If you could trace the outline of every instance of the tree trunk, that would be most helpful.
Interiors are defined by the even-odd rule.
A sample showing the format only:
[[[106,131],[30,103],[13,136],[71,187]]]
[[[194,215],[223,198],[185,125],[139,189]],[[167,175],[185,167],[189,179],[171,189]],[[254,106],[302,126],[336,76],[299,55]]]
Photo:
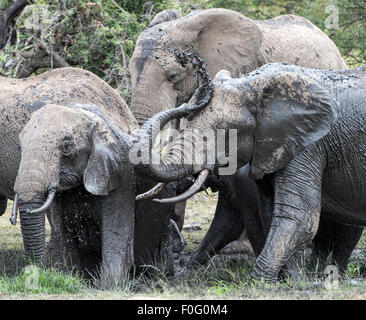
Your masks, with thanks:
[[[11,22],[18,13],[28,4],[28,0],[18,0],[13,3],[10,7],[0,13],[0,49],[2,49],[5,45],[7,41],[7,30]]]

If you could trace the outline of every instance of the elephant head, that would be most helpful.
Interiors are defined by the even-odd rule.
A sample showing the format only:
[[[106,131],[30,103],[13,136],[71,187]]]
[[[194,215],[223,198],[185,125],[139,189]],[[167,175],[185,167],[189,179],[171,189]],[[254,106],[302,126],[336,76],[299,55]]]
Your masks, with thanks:
[[[267,63],[284,62],[310,68],[341,69],[347,67],[337,48],[327,35],[305,18],[292,15],[285,15],[262,21],[249,19],[234,11],[219,8],[196,11],[181,18],[175,11],[167,10],[160,13],[154,18],[150,25],[139,37],[129,66],[132,84],[132,92],[131,109],[137,120],[141,124],[158,112],[181,105],[189,100],[202,81],[199,70],[206,69],[209,76],[213,78],[219,70],[228,70],[234,78],[250,72]],[[206,63],[202,69],[202,61]]]
[[[258,65],[258,52],[262,37],[261,32],[254,22],[233,11],[224,9],[211,9],[192,13],[186,16],[182,17],[172,10],[163,11],[156,16],[148,28],[139,36],[134,53],[130,62],[130,70],[133,94],[131,104],[131,109],[140,125],[153,115],[161,111],[178,106],[191,98],[194,92],[204,80],[202,74],[214,75],[221,69],[229,70],[234,76],[238,76],[244,72],[255,69]]]
[[[104,119],[92,112],[76,106],[70,107],[49,104],[35,111],[19,136],[22,153],[21,160],[14,188],[18,201],[21,227],[26,254],[42,264],[44,259],[45,239],[45,211],[51,207],[57,192],[71,189],[83,184],[86,190],[95,195],[105,196],[117,188],[120,182],[124,179],[121,175],[122,159],[122,152],[111,129]]]
[[[209,171],[224,165],[220,159],[234,151],[235,163],[239,166],[250,162],[250,172],[254,179],[259,179],[284,167],[300,152],[309,145],[325,136],[330,130],[336,118],[336,111],[337,104],[328,91],[317,82],[302,73],[301,68],[279,64],[270,64],[239,78],[232,78],[228,71],[221,71],[214,77],[212,98],[207,106],[192,116],[191,111],[194,101],[177,108],[165,111],[153,117],[141,127],[140,137],[149,136],[147,140],[140,139],[133,148],[146,153],[146,142],[153,137],[151,127],[165,125],[166,121],[179,117],[190,117],[182,123],[180,134],[170,143],[165,156],[154,162],[158,157],[152,153],[148,162],[137,163],[136,168],[158,181],[167,182],[202,172],[196,188],[192,191],[196,192]],[[229,149],[230,145],[221,140],[225,147],[219,147],[218,129],[222,129],[226,134],[229,129],[235,130],[237,144]],[[182,201],[193,193],[188,193],[171,201]],[[204,139],[208,132],[214,132],[214,139]]]

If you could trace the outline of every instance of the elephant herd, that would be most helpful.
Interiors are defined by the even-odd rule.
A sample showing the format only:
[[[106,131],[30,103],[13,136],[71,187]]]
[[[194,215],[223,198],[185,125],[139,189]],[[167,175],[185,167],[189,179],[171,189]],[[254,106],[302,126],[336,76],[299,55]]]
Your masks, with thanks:
[[[59,68],[25,80],[0,78],[0,214],[5,212],[7,199],[14,199],[12,223],[16,222],[18,212],[26,255],[42,265],[50,260],[59,265],[71,264],[87,274],[98,272],[105,282],[120,277],[133,266],[156,262],[171,251],[172,237],[180,230],[186,200],[200,189],[209,188],[218,192],[218,202],[211,226],[198,248],[191,255],[187,268],[202,264],[245,231],[257,257],[252,276],[275,282],[289,260],[298,249],[312,241],[312,258],[325,261],[331,252],[334,262],[343,272],[366,224],[366,125],[366,68],[348,69],[333,42],[320,30],[304,18],[286,15],[263,21],[251,20],[236,12],[224,9],[209,9],[194,12],[183,17],[173,10],[166,10],[158,14],[138,39],[130,64],[132,97],[130,108],[110,86],[90,72],[74,68]],[[153,147],[157,135],[169,123],[172,134],[162,150]],[[51,236],[47,249],[45,243],[45,215],[51,226]],[[232,160],[234,170],[229,174],[220,174],[227,164],[222,159]],[[224,148],[219,152],[219,132],[223,132]],[[235,146],[225,139],[235,131]],[[202,139],[207,132],[213,132],[214,139]]]

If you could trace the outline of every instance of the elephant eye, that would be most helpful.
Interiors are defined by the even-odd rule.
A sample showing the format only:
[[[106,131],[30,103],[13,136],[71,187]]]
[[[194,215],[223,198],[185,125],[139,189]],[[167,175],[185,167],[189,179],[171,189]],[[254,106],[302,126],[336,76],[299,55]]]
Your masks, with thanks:
[[[74,152],[74,144],[72,140],[72,138],[66,137],[65,138],[62,143],[62,152],[64,156],[71,156]]]
[[[169,82],[173,82],[177,80],[178,76],[178,73],[174,72],[170,73],[168,76],[168,80]]]

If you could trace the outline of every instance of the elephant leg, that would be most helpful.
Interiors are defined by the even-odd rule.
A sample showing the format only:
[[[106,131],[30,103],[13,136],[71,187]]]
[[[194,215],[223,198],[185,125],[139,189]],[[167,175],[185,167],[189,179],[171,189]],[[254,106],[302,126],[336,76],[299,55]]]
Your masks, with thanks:
[[[253,252],[257,257],[265,244],[265,236],[259,214],[257,184],[249,178],[249,166],[244,166],[238,170],[234,176],[226,179],[225,188],[229,191],[231,204],[241,215],[245,229],[239,239],[233,242],[240,251],[236,252],[243,252],[244,247],[248,249],[250,253],[253,249]],[[234,245],[230,244],[224,248],[225,251],[231,249]],[[231,252],[235,252],[234,250],[230,250]]]
[[[2,216],[5,212],[7,208],[7,198],[2,196],[0,196],[0,216]]]
[[[51,266],[62,267],[67,264],[65,260],[67,260],[65,256],[64,244],[65,244],[61,218],[60,213],[59,202],[57,199],[54,206],[51,209],[47,211],[46,215],[50,226],[51,232],[50,240],[46,249],[47,255],[47,260],[53,265]]]
[[[203,264],[225,246],[232,241],[236,240],[241,234],[243,230],[243,223],[239,212],[233,208],[228,196],[224,192],[220,191],[217,205],[214,217],[210,227],[204,238],[197,249],[195,249],[190,260],[189,264]]]
[[[172,219],[174,220],[178,227],[180,231],[182,230],[184,223],[185,213],[186,201],[183,202],[177,203],[176,202],[174,213]]]
[[[275,192],[273,206],[273,216],[266,242],[264,247],[257,259],[251,276],[257,278],[263,278],[270,281],[277,281],[280,270],[295,252],[314,238],[319,224],[321,205],[321,178],[324,166],[323,158],[321,157],[309,161],[307,152],[300,155],[302,156],[295,157],[286,168],[276,173],[275,182]],[[266,211],[265,215],[270,216],[271,212]]]
[[[340,223],[321,217],[317,234],[313,240],[313,250],[310,261],[310,265],[313,270],[317,263],[322,271],[326,267],[327,259],[330,253],[332,253],[332,263],[338,266],[340,273],[344,274],[350,257],[359,240],[362,235],[363,227],[347,225]],[[326,214],[322,211],[321,215]]]
[[[220,253],[225,254],[243,254],[243,253],[247,254],[254,255],[254,252],[246,231],[245,228],[244,230],[238,239],[230,243],[221,250]]]
[[[266,237],[263,231],[260,219],[258,212],[258,208],[257,206],[254,208],[249,206],[242,209],[242,216],[246,234],[249,241],[253,250],[255,256],[258,256],[263,248],[265,243]]]
[[[272,219],[273,212],[274,206],[274,196],[273,179],[273,175],[268,175],[263,177],[263,179],[255,181],[257,186],[257,198],[259,209],[259,215],[264,235],[268,235]]]
[[[334,230],[333,222],[322,217],[322,211],[320,219],[318,230],[316,235],[313,240],[313,247],[309,265],[310,269],[314,270],[317,268],[323,271],[326,266],[327,261],[328,257],[333,249],[334,234],[335,228]]]
[[[342,275],[345,273],[347,267],[348,261],[352,253],[359,241],[362,235],[363,231],[363,227],[356,226],[350,225],[346,225],[332,221],[332,225],[335,230],[334,235],[333,241],[332,260],[334,264],[338,266],[339,270]]]
[[[102,254],[101,281],[102,288],[111,288],[117,286],[123,278],[127,276],[134,262],[134,256],[133,252],[134,248],[135,209],[134,193],[132,186],[126,184],[124,188],[129,188],[129,190],[115,190],[111,192],[109,196],[104,198],[101,208],[101,215],[102,225],[101,229],[102,235]]]
[[[270,222],[260,216],[260,209],[259,204],[262,203],[258,201],[259,194],[257,185],[253,180],[249,179],[249,166],[244,166],[238,170],[233,180],[233,187],[231,190],[232,196],[232,200],[236,208],[240,211],[242,218],[246,234],[254,252],[255,256],[259,255],[264,246],[266,238],[265,228],[263,225],[263,220],[266,220],[269,225]],[[263,188],[267,189],[266,195],[269,194],[270,196],[266,203],[272,201],[273,201],[272,190],[270,186],[270,181],[265,181]]]

